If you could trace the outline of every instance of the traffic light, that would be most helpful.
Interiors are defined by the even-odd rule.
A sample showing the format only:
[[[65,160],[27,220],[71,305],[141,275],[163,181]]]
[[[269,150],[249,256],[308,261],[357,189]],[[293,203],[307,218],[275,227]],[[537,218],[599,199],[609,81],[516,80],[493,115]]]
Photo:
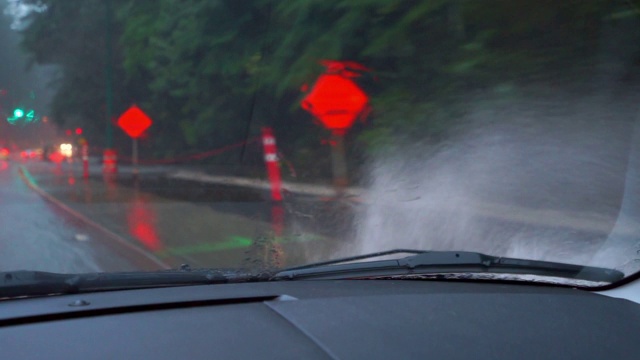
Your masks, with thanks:
[[[24,110],[20,108],[16,108],[13,112],[13,116],[8,118],[7,119],[8,122],[13,125],[25,115]]]
[[[79,127],[75,129],[76,136],[77,135],[81,135],[83,132],[82,128],[79,128]]]
[[[13,110],[13,116],[6,119],[8,122],[13,125],[20,121],[24,123],[30,123],[36,121],[36,115],[33,109],[26,110],[18,107]]]
[[[34,110],[29,110],[26,114],[26,118],[27,122],[29,122],[33,121],[35,117],[35,113]]]

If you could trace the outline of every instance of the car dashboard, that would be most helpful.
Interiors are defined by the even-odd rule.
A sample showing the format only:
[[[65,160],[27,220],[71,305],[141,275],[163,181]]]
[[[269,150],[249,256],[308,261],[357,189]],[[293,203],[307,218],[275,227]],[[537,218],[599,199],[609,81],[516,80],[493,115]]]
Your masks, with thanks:
[[[156,288],[8,300],[0,302],[0,348],[5,359],[135,359],[215,358],[220,359],[382,359],[397,358],[466,359],[474,358],[505,359],[575,358],[580,359],[637,359],[640,347],[635,335],[640,333],[640,305],[630,301],[565,287],[481,282],[382,280],[306,280]]]

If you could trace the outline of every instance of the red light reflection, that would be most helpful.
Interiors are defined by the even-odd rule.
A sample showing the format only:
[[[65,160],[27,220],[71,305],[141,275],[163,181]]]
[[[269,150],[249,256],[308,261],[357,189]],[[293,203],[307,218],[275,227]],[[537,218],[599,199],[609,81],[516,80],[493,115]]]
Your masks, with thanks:
[[[285,215],[284,208],[278,204],[274,204],[271,208],[272,227],[275,237],[281,237],[284,229],[284,223]]]
[[[128,213],[127,218],[130,234],[144,246],[151,251],[160,251],[163,247],[156,228],[157,217],[155,212],[151,207],[147,200],[139,197],[136,197]]]
[[[59,164],[65,159],[65,156],[59,152],[57,151],[55,152],[54,152],[49,155],[49,159],[53,162]]]
[[[363,65],[353,61],[324,60],[320,60],[320,64],[326,67],[328,74],[338,74],[342,76],[351,78],[360,76],[362,72],[367,72],[372,70]]]

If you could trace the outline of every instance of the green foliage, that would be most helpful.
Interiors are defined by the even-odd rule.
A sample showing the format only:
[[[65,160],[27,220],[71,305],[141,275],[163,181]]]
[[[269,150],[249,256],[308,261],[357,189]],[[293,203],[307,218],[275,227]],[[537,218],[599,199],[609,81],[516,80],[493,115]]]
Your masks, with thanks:
[[[366,144],[367,148],[385,148],[399,133],[437,139],[457,123],[467,109],[466,95],[497,88],[504,97],[512,96],[518,81],[543,72],[551,74],[594,59],[603,22],[612,17],[628,18],[634,2],[619,3],[615,8],[609,0],[560,1],[556,0],[291,0],[112,0],[117,14],[114,26],[117,109],[134,102],[148,110],[155,122],[152,132],[156,148],[171,154],[212,148],[235,142],[265,123],[275,126],[283,148],[288,152],[298,151],[305,160],[318,151],[322,133],[307,113],[299,111],[300,85],[311,83],[323,69],[318,62],[322,59],[354,60],[374,70],[357,80],[371,96],[372,112],[367,125],[357,127],[351,146]],[[104,25],[104,0],[45,0],[48,11],[32,15],[30,25],[24,32],[24,46],[35,62],[61,65],[62,70],[53,106],[59,116],[95,123],[94,129],[102,128],[104,117],[96,116],[96,109],[103,109]]]

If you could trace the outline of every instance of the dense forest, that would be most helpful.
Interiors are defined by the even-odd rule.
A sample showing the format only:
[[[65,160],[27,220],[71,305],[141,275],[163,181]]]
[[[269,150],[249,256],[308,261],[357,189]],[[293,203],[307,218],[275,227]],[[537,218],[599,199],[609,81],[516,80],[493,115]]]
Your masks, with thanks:
[[[298,168],[310,174],[329,161],[329,153],[322,141],[330,135],[300,107],[302,85],[311,84],[324,69],[319,60],[327,59],[356,61],[371,70],[355,80],[371,97],[371,112],[364,122],[358,122],[346,137],[351,162],[355,163],[368,152],[386,147],[401,135],[436,141],[463,117],[470,95],[487,92],[505,97],[516,96],[518,87],[542,77],[554,78],[577,76],[606,60],[602,55],[610,40],[602,41],[607,29],[621,29],[639,18],[638,4],[633,1],[591,0],[570,1],[544,0],[170,0],[24,0],[39,7],[23,18],[23,47],[34,63],[58,65],[60,72],[53,85],[57,91],[52,104],[52,118],[64,127],[81,126],[94,145],[104,145],[107,119],[106,78],[112,80],[113,117],[136,103],[156,121],[142,142],[145,157],[161,158],[215,149],[258,134],[262,125],[274,127],[282,152]],[[237,152],[206,160],[212,162],[238,161]],[[123,133],[115,129],[115,146],[125,147],[129,144]],[[631,49],[625,61],[638,62],[637,49]]]

